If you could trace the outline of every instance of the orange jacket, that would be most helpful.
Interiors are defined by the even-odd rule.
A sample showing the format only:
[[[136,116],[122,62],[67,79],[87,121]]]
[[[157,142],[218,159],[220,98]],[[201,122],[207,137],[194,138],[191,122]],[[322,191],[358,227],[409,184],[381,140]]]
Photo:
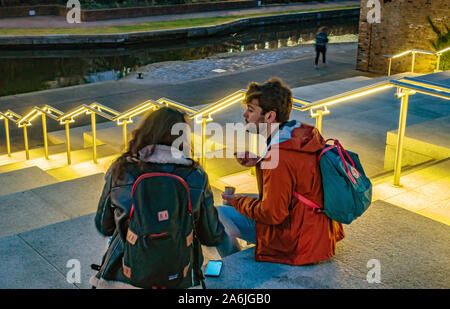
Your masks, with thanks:
[[[270,169],[261,169],[261,162],[257,163],[256,170],[260,198],[239,196],[234,200],[233,205],[239,212],[255,220],[256,226],[256,240],[255,261],[261,261],[297,265],[313,263],[328,259],[335,254],[336,242],[345,237],[342,225],[330,219],[323,213],[319,214],[292,195],[294,190],[322,207],[323,203],[323,194],[320,170],[317,160],[316,152],[326,145],[318,130],[307,124],[292,121],[280,129],[284,135],[289,134],[290,138],[284,141],[280,137],[280,143],[271,145],[270,150],[262,161],[267,162],[275,155],[274,151],[278,151],[278,167]]]

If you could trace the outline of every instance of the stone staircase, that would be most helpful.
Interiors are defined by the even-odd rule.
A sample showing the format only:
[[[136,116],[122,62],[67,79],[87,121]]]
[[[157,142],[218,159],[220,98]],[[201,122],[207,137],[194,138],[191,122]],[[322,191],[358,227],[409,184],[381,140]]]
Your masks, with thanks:
[[[11,158],[6,155],[0,155],[0,248],[0,274],[4,274],[0,288],[89,288],[88,278],[93,274],[88,265],[99,262],[106,248],[106,239],[95,230],[93,219],[104,183],[104,173],[122,149],[122,130],[113,123],[97,124],[98,165],[92,162],[92,134],[89,126],[71,129],[72,165],[67,165],[64,131],[49,132],[50,160],[43,159],[43,148],[30,149],[31,160],[26,161],[24,151],[13,153]],[[348,226],[347,237],[338,247],[338,254],[331,261],[303,267],[253,262],[253,248],[226,258],[223,275],[217,279],[207,279],[209,288],[361,288],[422,287],[449,288],[448,249],[448,226],[427,218],[392,205],[396,199],[390,194],[389,204],[379,201],[357,224]],[[374,96],[376,104],[365,98],[333,108],[331,114],[324,117],[324,136],[338,138],[353,151],[358,153],[368,174],[373,177],[390,171],[384,167],[387,130],[388,141],[397,124],[399,104],[390,90]],[[206,164],[215,197],[215,204],[221,204],[220,194],[225,185],[235,185],[240,193],[256,193],[255,179],[250,170],[242,167],[233,159],[212,158],[207,160]],[[427,127],[430,133],[448,114],[448,109],[442,108],[437,101],[430,100],[436,107],[426,113],[419,105],[424,99],[417,95],[411,98],[407,132],[417,126]],[[294,95],[312,99],[318,96],[347,90],[375,81],[360,77],[294,89]],[[381,258],[386,276],[380,285],[367,284],[367,260]],[[82,283],[71,284],[66,282],[67,262],[70,258],[80,260],[82,267]],[[237,106],[214,118],[216,122],[241,121],[241,112]],[[223,149],[223,141],[213,139],[207,147],[219,152]],[[305,113],[293,112],[293,118],[308,123],[314,123]],[[430,250],[418,250],[425,244],[433,249],[436,257],[429,256]],[[417,236],[416,230],[425,231],[423,235]],[[256,274],[250,278],[246,274],[250,272]],[[440,160],[444,157],[433,157],[432,160]],[[380,126],[382,120],[388,125]],[[395,226],[399,220],[402,227]]]

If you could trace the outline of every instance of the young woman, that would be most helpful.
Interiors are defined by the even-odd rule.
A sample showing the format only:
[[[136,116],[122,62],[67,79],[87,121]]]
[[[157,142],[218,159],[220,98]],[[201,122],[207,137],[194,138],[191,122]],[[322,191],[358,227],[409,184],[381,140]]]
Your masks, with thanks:
[[[196,237],[188,237],[188,248],[193,243],[194,261],[189,261],[179,274],[175,274],[170,280],[177,278],[177,288],[187,288],[200,283],[201,269],[203,258],[200,243],[207,246],[215,246],[221,242],[224,232],[224,228],[218,219],[218,215],[213,203],[213,197],[205,171],[195,162],[183,153],[182,146],[173,147],[174,142],[183,135],[181,131],[178,135],[171,135],[172,127],[177,124],[189,124],[184,114],[172,108],[163,107],[145,115],[138,127],[134,130],[126,152],[121,155],[111,166],[104,177],[106,182],[99,202],[98,209],[95,219],[95,224],[98,231],[105,236],[112,236],[109,247],[104,257],[99,272],[90,280],[94,288],[123,288],[148,287],[146,283],[137,284],[129,272],[143,272],[148,265],[138,265],[146,262],[146,258],[139,256],[135,257],[136,265],[125,265],[124,248],[130,245],[130,211],[134,210],[133,216],[141,210],[135,208],[139,202],[131,196],[134,191],[133,186],[141,174],[154,172],[175,174],[177,179],[183,178],[189,188],[192,212],[194,217]],[[152,190],[152,194],[141,193],[141,198],[145,200],[143,205],[150,204],[156,200],[157,204],[178,203],[186,205],[186,198],[174,199],[174,195],[187,197],[186,192],[175,192],[169,191],[176,186],[165,185],[157,188],[156,197],[152,186],[147,190]],[[160,259],[165,263],[154,263],[155,268],[166,266],[160,264],[173,264],[180,261],[171,262],[170,259],[179,259],[183,257],[170,255],[165,259]],[[160,222],[176,216],[162,212],[162,218],[158,212]],[[177,212],[178,216],[189,216],[188,209]],[[186,190],[182,186],[178,186],[179,190]],[[161,289],[165,286],[155,286]],[[143,239],[138,238],[137,243]],[[165,256],[163,251],[160,256]],[[137,235],[140,231],[134,231]],[[136,242],[133,238],[131,243]]]

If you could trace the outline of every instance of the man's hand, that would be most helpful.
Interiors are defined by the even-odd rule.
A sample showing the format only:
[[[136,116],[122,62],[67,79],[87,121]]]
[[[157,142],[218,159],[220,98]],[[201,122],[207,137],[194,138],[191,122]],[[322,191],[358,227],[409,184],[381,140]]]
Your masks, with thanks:
[[[231,206],[232,206],[233,201],[236,197],[236,195],[234,194],[230,195],[223,193],[222,194],[222,198],[225,204]]]
[[[244,152],[238,152],[234,153],[235,156],[239,164],[240,164],[246,167],[251,167],[255,166],[260,158],[257,156],[253,154],[250,155],[250,152],[246,151]]]

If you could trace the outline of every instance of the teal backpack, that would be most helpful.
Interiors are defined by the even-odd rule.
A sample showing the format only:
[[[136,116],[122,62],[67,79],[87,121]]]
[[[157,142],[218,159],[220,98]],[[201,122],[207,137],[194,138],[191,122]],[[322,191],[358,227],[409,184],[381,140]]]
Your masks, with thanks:
[[[294,191],[294,196],[319,213],[324,213],[330,218],[340,223],[349,224],[364,213],[370,205],[372,194],[372,184],[365,174],[357,154],[344,149],[338,140],[328,139],[334,141],[333,145],[326,145],[320,152],[318,157],[322,178],[324,201],[324,207],[322,208],[298,193]]]

